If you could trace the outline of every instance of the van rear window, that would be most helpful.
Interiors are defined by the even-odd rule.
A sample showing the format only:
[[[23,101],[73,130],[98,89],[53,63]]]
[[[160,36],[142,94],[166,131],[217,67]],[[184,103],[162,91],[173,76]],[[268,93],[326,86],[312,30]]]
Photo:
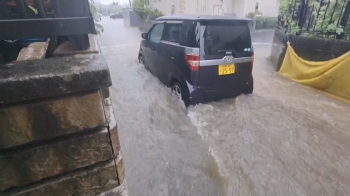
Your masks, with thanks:
[[[201,29],[202,33],[202,37],[204,45],[204,51],[206,55],[210,55],[221,54],[228,52],[233,52],[233,54],[237,54],[241,53],[250,52],[251,50],[251,38],[248,23],[244,22],[234,21],[206,21],[201,23],[202,27]]]

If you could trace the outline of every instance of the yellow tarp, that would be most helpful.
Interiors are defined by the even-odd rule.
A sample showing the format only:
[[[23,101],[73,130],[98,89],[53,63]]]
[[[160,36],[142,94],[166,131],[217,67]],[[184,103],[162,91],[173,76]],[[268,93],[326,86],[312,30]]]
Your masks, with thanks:
[[[341,99],[345,101],[350,102],[350,51],[341,56],[337,58],[327,61],[317,62],[311,61],[307,61],[303,59],[298,56],[290,45],[290,43],[288,43],[286,54],[279,72],[281,75],[299,83],[315,88],[335,97]]]

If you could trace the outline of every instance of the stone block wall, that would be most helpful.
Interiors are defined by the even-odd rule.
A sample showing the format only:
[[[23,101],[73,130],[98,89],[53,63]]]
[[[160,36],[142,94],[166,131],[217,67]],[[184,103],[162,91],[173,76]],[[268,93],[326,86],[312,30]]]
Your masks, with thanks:
[[[101,55],[83,55],[41,60],[37,61],[19,62],[0,67],[0,195],[36,196],[81,195],[97,195],[119,186],[124,179],[124,173],[123,160],[120,153],[120,149],[117,126],[114,116],[108,91],[111,81],[106,63]]]
[[[286,50],[287,49],[286,44],[289,39],[291,45],[297,54],[302,58],[306,60],[313,61],[325,61],[333,59],[338,57],[346,53],[350,50],[350,42],[348,41],[342,40],[326,39],[310,37],[300,36],[288,36],[285,34],[283,29],[276,29],[275,31],[272,48],[270,57],[272,62],[276,69],[278,71],[283,62]]]

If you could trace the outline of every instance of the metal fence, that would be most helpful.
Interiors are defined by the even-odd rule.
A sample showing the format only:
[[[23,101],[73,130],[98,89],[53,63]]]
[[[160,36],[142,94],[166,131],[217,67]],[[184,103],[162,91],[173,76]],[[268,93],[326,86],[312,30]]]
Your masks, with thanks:
[[[90,11],[89,0],[29,0],[0,0],[0,40],[11,39],[59,36],[69,36],[81,49],[89,47],[88,38],[87,34],[94,33],[96,32],[94,22],[94,20]]]
[[[281,11],[279,16],[278,23],[279,27],[285,28],[290,32],[294,30],[294,34],[310,34],[323,37],[330,37],[332,36],[338,39],[349,39],[350,35],[350,21],[349,23],[350,5],[349,0],[291,0],[281,5]]]

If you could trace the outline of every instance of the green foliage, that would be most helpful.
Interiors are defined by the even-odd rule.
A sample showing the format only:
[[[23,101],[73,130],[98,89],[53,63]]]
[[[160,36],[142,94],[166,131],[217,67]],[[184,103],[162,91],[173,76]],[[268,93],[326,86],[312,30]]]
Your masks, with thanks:
[[[266,17],[265,16],[264,23],[263,27],[267,29],[275,28],[277,24],[277,18],[275,17]]]
[[[94,4],[94,0],[89,0],[89,2],[90,10],[94,18],[95,22],[96,35],[97,34],[101,35],[100,34],[104,31],[104,29],[102,25],[98,23],[98,19],[97,17],[98,11]]]
[[[249,12],[246,17],[251,18],[249,19],[253,19],[255,14],[255,12]],[[257,14],[257,16],[262,15],[262,13],[258,11]]]
[[[326,34],[334,34],[339,35],[343,33],[350,33],[350,27],[344,27],[337,25],[338,19],[342,17],[342,8],[347,1],[335,1],[329,0],[329,5],[327,9],[327,4],[321,7],[319,1],[315,0],[310,0],[309,5],[314,7],[313,15],[316,20],[314,30],[316,32],[322,32]],[[300,33],[300,28],[298,27],[297,20],[293,20],[295,16],[292,16],[293,9],[294,3],[296,8],[300,5],[300,0],[281,0],[280,7],[281,14],[285,22],[285,26],[287,26],[291,34],[296,34]],[[332,37],[326,35],[327,37],[332,38],[337,36],[330,36]],[[309,19],[307,19],[306,22],[307,24]],[[334,14],[332,13],[334,9]],[[319,12],[316,11],[319,10]]]
[[[132,6],[132,7],[136,14],[137,13],[142,20],[153,20],[161,16],[163,16],[163,13],[156,9],[157,10],[153,10],[145,6],[145,0],[134,0]]]
[[[275,17],[265,17],[261,15],[261,12],[258,12],[256,18],[256,30],[263,29],[268,29],[275,28],[277,23],[277,18]],[[246,17],[253,19],[254,19],[255,12],[249,12]],[[253,20],[250,24],[250,27],[253,28]]]
[[[134,0],[132,6],[133,10],[139,15],[141,19],[144,19],[146,17],[145,6],[145,1],[143,0]]]
[[[330,5],[326,11],[327,7],[328,6],[322,6],[321,9],[319,3],[314,3],[315,7],[320,8],[319,16],[318,14],[318,19],[316,22],[315,30],[317,31],[330,32],[334,33],[334,32],[339,35],[344,32],[344,28],[340,26],[337,25],[338,20],[341,16],[342,12],[342,9],[341,9],[344,5],[344,1],[330,1]],[[313,13],[316,18],[317,14],[318,13]],[[333,18],[332,16],[333,10],[334,10]],[[321,19],[325,18],[324,19],[324,20]],[[322,23],[323,20],[323,25]]]
[[[161,12],[157,9],[154,10],[148,9],[148,19],[150,20],[154,20],[159,17],[163,16],[163,13]]]
[[[293,11],[291,7],[295,5],[296,9],[299,5],[300,7],[300,1],[296,0],[281,0],[280,5],[280,9],[282,17],[284,21],[284,25],[288,28],[290,32],[289,33],[294,35],[300,32],[300,29],[297,24],[293,19],[295,16],[294,14],[293,16]]]

